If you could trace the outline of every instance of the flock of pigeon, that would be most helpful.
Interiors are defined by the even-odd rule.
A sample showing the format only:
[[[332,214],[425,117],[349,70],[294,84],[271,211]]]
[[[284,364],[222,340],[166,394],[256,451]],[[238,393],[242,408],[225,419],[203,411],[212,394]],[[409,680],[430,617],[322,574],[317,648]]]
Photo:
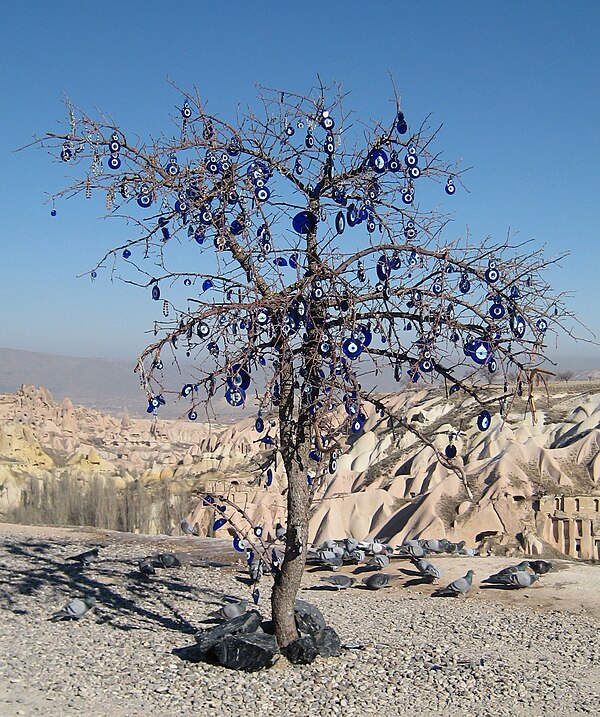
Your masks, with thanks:
[[[365,569],[379,571],[388,567],[393,559],[409,559],[424,583],[434,583],[442,578],[443,571],[426,558],[434,554],[444,554],[470,556],[478,555],[478,548],[467,548],[464,541],[454,543],[445,539],[411,539],[396,547],[375,541],[358,541],[352,538],[346,538],[342,540],[329,540],[310,550],[307,563],[321,568],[337,571],[344,565],[358,565],[362,563]],[[509,588],[520,589],[529,587],[552,568],[552,563],[542,560],[525,560],[516,565],[507,567],[482,581],[487,584]],[[468,594],[472,586],[474,571],[470,569],[465,575],[436,590],[433,595],[437,597],[448,597]],[[378,590],[389,586],[401,576],[382,572],[376,572],[363,578],[362,583],[371,590]],[[357,583],[357,577],[340,574],[322,577],[321,580],[337,590],[347,589]]]
[[[411,539],[396,547],[377,541],[359,541],[353,538],[347,538],[340,540],[329,540],[316,547],[310,548],[307,557],[307,565],[336,572],[344,565],[360,566],[360,572],[368,571],[372,573],[362,579],[362,583],[367,589],[378,590],[392,585],[400,576],[381,571],[390,566],[392,560],[401,559],[409,560],[424,583],[435,583],[442,578],[444,572],[427,558],[436,554],[471,556],[478,555],[478,549],[466,547],[464,541],[454,543],[445,539]],[[523,560],[517,565],[507,567],[481,581],[490,586],[512,589],[521,589],[529,587],[552,568],[552,563],[542,560]],[[155,556],[142,558],[138,563],[139,573],[147,579],[156,574],[156,570],[181,567],[181,560],[173,553],[161,553]],[[92,596],[72,600],[50,617],[52,621],[82,619],[95,605],[95,600]],[[454,597],[467,594],[472,586],[474,571],[470,570],[465,574],[431,594],[438,597]],[[248,603],[247,599],[235,602],[228,602],[208,616],[224,622],[245,613]],[[321,581],[338,591],[352,587],[359,578],[344,574],[321,576]],[[256,586],[264,575],[265,565],[261,559],[254,559],[248,563],[249,584]],[[99,559],[99,547],[67,558],[86,568]],[[285,528],[278,523],[275,530],[277,540],[285,540]]]

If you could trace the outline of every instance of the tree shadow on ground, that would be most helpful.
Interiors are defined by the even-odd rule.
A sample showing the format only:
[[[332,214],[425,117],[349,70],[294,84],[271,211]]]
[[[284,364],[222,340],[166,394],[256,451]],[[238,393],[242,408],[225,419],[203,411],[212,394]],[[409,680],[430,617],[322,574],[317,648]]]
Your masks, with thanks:
[[[221,605],[224,601],[238,598],[210,588],[191,585],[178,575],[179,568],[171,568],[158,571],[156,575],[148,578],[132,568],[137,564],[137,559],[125,560],[102,558],[87,567],[66,561],[69,544],[54,540],[38,540],[25,543],[4,543],[0,545],[0,609],[18,614],[29,614],[39,619],[40,613],[50,617],[52,613],[74,597],[93,596],[97,603],[94,612],[97,622],[108,624],[114,629],[128,631],[159,626],[165,629],[191,634],[199,629],[185,617],[181,610],[189,601],[190,609],[195,611],[207,605]],[[175,596],[179,604],[178,608],[172,603]],[[32,606],[32,599],[38,597],[38,602]],[[80,544],[75,546],[73,552],[81,548]],[[197,622],[203,622],[201,613]]]

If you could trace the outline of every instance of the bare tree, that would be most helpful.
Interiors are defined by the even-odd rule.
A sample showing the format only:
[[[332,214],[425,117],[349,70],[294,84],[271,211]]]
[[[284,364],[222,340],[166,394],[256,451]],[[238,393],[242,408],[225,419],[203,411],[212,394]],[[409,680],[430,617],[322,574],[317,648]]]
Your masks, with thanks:
[[[567,383],[572,379],[575,374],[576,373],[572,370],[568,369],[569,370],[562,370],[555,373],[556,377],[561,380]]]
[[[200,406],[224,395],[231,406],[257,405],[256,431],[265,451],[265,472],[279,456],[287,477],[287,533],[283,560],[271,553],[259,530],[235,536],[263,553],[274,575],[272,607],[278,641],[283,647],[297,636],[293,607],[305,565],[311,497],[316,485],[335,470],[340,434],[361,434],[369,404],[385,413],[385,405],[361,385],[364,376],[389,368],[398,382],[404,376],[414,385],[443,381],[449,394],[461,389],[481,404],[477,422],[481,431],[488,429],[492,413],[506,405],[509,368],[524,376],[542,361],[545,337],[566,317],[561,296],[555,296],[540,274],[553,261],[526,243],[449,239],[448,217],[424,206],[450,197],[462,187],[460,167],[446,162],[436,148],[437,130],[410,126],[397,95],[388,122],[365,125],[345,109],[346,97],[338,86],[330,90],[320,85],[306,96],[261,88],[257,105],[230,123],[206,111],[197,93],[183,93],[172,133],[144,142],[105,116],[87,115],[69,104],[69,127],[39,141],[77,173],[73,182],[53,198],[104,191],[109,214],[125,219],[130,234],[99,261],[91,274],[107,269],[112,275],[148,290],[165,312],[154,325],[155,341],[142,352],[137,369],[152,412],[172,398],[188,401],[187,418],[196,420]],[[194,362],[194,376],[170,394],[162,371],[166,361],[178,364],[182,352]],[[205,496],[217,516],[216,527],[232,521],[229,511],[243,511],[224,497]],[[451,449],[439,459],[464,476]],[[481,389],[493,378],[503,389],[492,396]]]

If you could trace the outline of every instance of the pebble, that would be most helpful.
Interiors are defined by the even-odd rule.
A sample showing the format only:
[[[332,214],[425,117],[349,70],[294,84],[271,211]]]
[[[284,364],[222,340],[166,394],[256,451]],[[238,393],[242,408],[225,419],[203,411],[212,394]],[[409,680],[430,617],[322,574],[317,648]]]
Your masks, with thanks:
[[[0,653],[6,656],[0,663],[0,714],[7,717],[20,714],[60,717],[77,713],[85,717],[148,717],[214,714],[230,717],[265,714],[270,717],[340,715],[347,717],[451,714],[455,717],[489,715],[527,717],[600,713],[600,643],[596,638],[598,626],[593,617],[556,612],[536,612],[531,605],[505,606],[466,600],[437,600],[392,589],[376,593],[354,589],[339,593],[319,590],[303,592],[303,597],[318,607],[343,641],[365,643],[364,651],[344,650],[341,658],[321,659],[307,666],[291,666],[282,659],[271,670],[247,676],[213,665],[184,663],[171,652],[190,643],[205,617],[227,596],[247,597],[235,567],[211,570],[188,566],[162,572],[145,584],[129,576],[138,559],[154,552],[138,538],[135,545],[120,542],[108,543],[102,550],[102,561],[80,572],[64,567],[64,552],[90,546],[12,537],[3,539],[0,545],[3,581],[0,585]],[[88,591],[96,592],[99,608],[79,623],[50,623],[47,618],[70,597]],[[259,609],[269,617],[269,603],[263,599]],[[307,584],[317,583],[314,577],[306,575]]]

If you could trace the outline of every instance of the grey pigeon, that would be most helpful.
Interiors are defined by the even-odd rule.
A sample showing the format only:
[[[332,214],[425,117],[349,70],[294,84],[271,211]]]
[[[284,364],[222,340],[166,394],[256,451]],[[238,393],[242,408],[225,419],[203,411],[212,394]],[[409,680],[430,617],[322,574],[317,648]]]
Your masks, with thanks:
[[[360,563],[366,558],[364,550],[356,549],[349,553],[348,560],[355,563]]]
[[[402,547],[422,547],[422,541],[418,539],[407,539],[403,541]]]
[[[319,548],[317,551],[317,555],[319,559],[323,560],[327,560],[332,558],[343,557],[344,553],[344,549],[338,545],[333,547],[325,548]]]
[[[423,547],[419,545],[409,545],[405,546],[403,545],[398,547],[397,557],[410,558],[422,558],[428,555],[428,551]]]
[[[488,583],[496,583],[503,584],[505,577],[514,573],[526,571],[529,566],[529,561],[523,561],[517,565],[509,566],[490,576],[481,582]]]
[[[343,564],[343,558],[340,556],[335,556],[327,559],[321,559],[319,562],[320,565],[335,571],[339,570]]]
[[[139,561],[138,566],[139,572],[146,576],[155,575],[156,573],[156,567],[153,562],[149,559],[143,559]]]
[[[464,547],[460,550],[459,550],[458,554],[461,555],[472,557],[479,555],[479,548]]]
[[[157,554],[155,560],[160,564],[156,567],[172,568],[181,566],[181,562],[175,554],[171,553]]]
[[[246,610],[248,602],[247,600],[240,600],[242,601],[225,603],[221,608],[209,614],[210,617],[218,618],[225,621],[242,615]]]
[[[450,542],[445,539],[428,539],[423,541],[422,546],[426,551],[437,553],[445,553]]]
[[[333,550],[338,548],[339,547],[337,541],[332,539],[330,539],[325,541],[318,546],[317,550]]]
[[[67,557],[67,560],[79,562],[82,566],[87,567],[95,561],[98,560],[99,552],[99,547],[94,548],[89,550],[73,556]]]
[[[358,549],[359,542],[356,539],[352,538],[346,538],[344,541],[344,546],[347,551],[351,554],[354,551]]]
[[[186,519],[183,519],[180,524],[180,527],[183,533],[189,535],[194,536],[198,536],[199,532],[196,526],[192,526]]]
[[[372,590],[378,590],[385,587],[389,586],[394,577],[386,573],[377,573],[364,577],[361,582],[368,588]]]
[[[459,554],[461,550],[465,547],[466,544],[464,540],[457,543],[454,543],[449,541],[446,546],[445,552],[449,554],[454,555]]]
[[[528,562],[531,569],[538,575],[542,575],[547,573],[553,568],[553,564],[547,561],[541,560],[530,560]]]
[[[442,571],[427,560],[423,559],[412,559],[413,564],[424,578],[432,582],[438,580],[442,575]]]
[[[259,560],[255,560],[248,565],[248,570],[251,582],[255,584],[259,582],[263,575],[264,569],[264,563],[262,559],[257,559]]]
[[[366,564],[367,566],[375,569],[380,570],[385,567],[389,566],[390,560],[387,554],[379,554],[373,556]]]
[[[286,529],[282,524],[278,522],[275,526],[275,535],[276,539],[281,541],[285,540],[287,534],[287,530]]]
[[[442,588],[434,592],[432,595],[444,597],[450,597],[467,594],[471,588],[474,572],[473,570],[469,570],[466,575],[454,581],[444,588]]]
[[[320,580],[329,584],[335,587],[338,591],[349,588],[356,582],[356,578],[341,574],[340,575],[328,576],[321,577]]]
[[[95,606],[96,602],[95,598],[91,597],[87,597],[82,599],[78,598],[73,599],[58,611],[54,613],[50,619],[51,621],[70,620],[78,620],[85,616],[89,610]]]
[[[516,571],[518,572],[509,573],[499,577],[493,583],[515,588],[515,589],[530,587],[533,583],[539,579],[539,575],[525,571]]]

